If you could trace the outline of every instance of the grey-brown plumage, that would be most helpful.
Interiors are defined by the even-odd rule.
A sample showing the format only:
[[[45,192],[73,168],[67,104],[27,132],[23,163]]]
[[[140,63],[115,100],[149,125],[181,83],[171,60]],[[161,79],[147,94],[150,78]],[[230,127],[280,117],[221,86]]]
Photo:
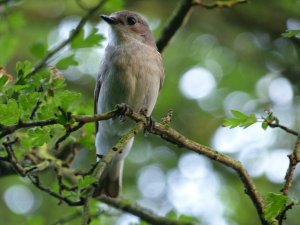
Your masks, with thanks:
[[[136,13],[128,11],[120,11],[107,16],[102,16],[103,20],[107,22],[110,28],[109,33],[108,44],[105,50],[105,55],[102,61],[99,75],[97,79],[94,97],[95,100],[94,109],[95,114],[111,111],[117,104],[126,103],[136,111],[143,109],[147,109],[147,116],[151,114],[155,104],[164,79],[164,73],[162,61],[160,54],[157,50],[153,36],[146,21],[141,16]],[[103,194],[110,197],[116,197],[120,194],[122,178],[124,159],[130,151],[134,139],[132,138],[123,150],[108,166],[99,183],[99,188],[95,191],[95,196]],[[116,119],[96,123],[96,146],[97,154],[103,155],[119,141],[120,137],[128,131],[133,124],[129,119],[123,122]]]

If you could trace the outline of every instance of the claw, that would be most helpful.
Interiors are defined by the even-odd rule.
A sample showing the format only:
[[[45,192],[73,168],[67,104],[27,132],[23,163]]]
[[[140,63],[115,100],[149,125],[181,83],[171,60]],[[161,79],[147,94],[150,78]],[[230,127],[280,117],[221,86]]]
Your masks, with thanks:
[[[97,157],[100,161],[103,157],[103,155],[101,154],[96,154]]]
[[[146,136],[150,133],[154,131],[155,121],[152,116],[148,116],[150,117],[146,117],[147,121],[147,125],[144,130],[144,135]]]
[[[124,103],[121,103],[120,105],[117,113],[121,122],[124,122],[126,119],[126,113],[129,107],[128,104]]]

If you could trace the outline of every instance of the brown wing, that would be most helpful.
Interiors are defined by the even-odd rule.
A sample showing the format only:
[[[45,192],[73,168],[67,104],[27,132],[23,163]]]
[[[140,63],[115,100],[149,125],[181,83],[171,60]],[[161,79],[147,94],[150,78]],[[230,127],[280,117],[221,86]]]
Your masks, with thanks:
[[[101,80],[102,74],[100,73],[97,78],[96,83],[95,89],[94,92],[94,114],[95,114],[99,113],[97,111],[98,105],[98,101],[101,88]],[[97,134],[98,131],[98,123],[96,120],[95,125],[95,130]]]
[[[110,65],[112,60],[111,60],[113,56],[113,52],[115,51],[115,48],[111,46],[107,46],[105,50],[105,55],[102,62],[100,67],[100,71],[96,81],[96,84],[94,92],[94,114],[97,114],[98,105],[98,101],[104,77],[106,76],[109,70],[109,65]],[[99,122],[95,122],[95,128],[97,134],[99,128],[98,123]]]

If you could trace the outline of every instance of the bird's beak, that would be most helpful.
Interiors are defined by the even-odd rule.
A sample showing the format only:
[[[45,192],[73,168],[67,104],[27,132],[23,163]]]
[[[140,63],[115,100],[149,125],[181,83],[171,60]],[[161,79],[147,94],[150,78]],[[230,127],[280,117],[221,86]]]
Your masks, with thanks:
[[[114,24],[118,24],[119,22],[119,20],[114,17],[105,15],[101,15],[101,18],[106,22],[109,24],[114,25]]]

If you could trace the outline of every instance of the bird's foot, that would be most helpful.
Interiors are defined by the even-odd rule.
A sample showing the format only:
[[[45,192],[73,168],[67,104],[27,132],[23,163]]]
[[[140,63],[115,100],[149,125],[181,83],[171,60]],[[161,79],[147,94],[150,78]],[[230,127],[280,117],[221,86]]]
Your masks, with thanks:
[[[126,113],[129,108],[128,104],[124,103],[122,103],[119,105],[118,106],[117,114],[121,122],[124,122],[126,119]]]
[[[147,135],[154,130],[155,122],[155,121],[152,116],[147,116],[147,111],[149,110],[145,109],[141,109],[140,112],[140,114],[144,115],[146,117],[147,121],[147,125],[144,130],[144,134]]]

